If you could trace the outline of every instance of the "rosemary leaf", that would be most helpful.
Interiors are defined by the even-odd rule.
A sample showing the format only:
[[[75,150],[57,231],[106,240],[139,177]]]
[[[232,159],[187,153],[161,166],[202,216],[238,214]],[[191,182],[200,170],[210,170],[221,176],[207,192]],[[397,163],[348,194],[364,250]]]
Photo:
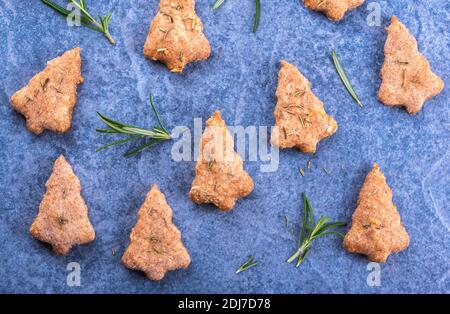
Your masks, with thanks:
[[[352,86],[345,72],[345,71],[340,62],[336,52],[332,50],[332,59],[338,74],[341,80],[349,93],[356,102],[362,109],[363,106]]]
[[[253,262],[254,258],[253,256],[249,256],[248,260],[237,269],[235,273],[237,274],[241,272],[249,269],[258,265],[258,262]]]
[[[53,2],[49,0],[41,0],[42,2],[50,7],[61,14],[65,16],[67,16],[72,12],[68,10]]]
[[[111,146],[122,144],[132,140],[133,140],[143,137],[140,135],[138,136],[133,136],[126,139],[115,141],[111,143],[101,147],[96,150],[95,152],[99,152]]]
[[[255,12],[253,26],[253,33],[256,33],[257,30],[260,22],[261,9],[261,5],[260,0],[255,0]]]
[[[155,144],[159,140],[151,140],[151,141],[142,145],[141,145],[134,149],[127,151],[124,155],[123,153],[123,157],[128,158],[130,158],[135,156],[144,150]]]
[[[261,4],[260,0],[255,0],[255,12],[253,22],[253,26],[252,30],[255,34],[257,30],[260,22],[261,10]],[[218,9],[224,4],[225,0],[217,0],[213,3],[212,8],[213,10],[217,10]]]
[[[305,173],[303,168],[300,168],[299,171],[303,178],[305,175]]]
[[[96,129],[97,132],[102,133],[118,133],[117,131],[110,129]]]
[[[213,5],[212,8],[214,10],[216,10],[222,6],[222,4],[226,1],[224,0],[216,0]]]
[[[153,111],[157,119],[159,125],[161,129],[160,129],[162,132],[169,133],[166,129],[162,123],[159,115],[154,104],[153,100],[153,96],[151,94],[150,96],[150,103]]]

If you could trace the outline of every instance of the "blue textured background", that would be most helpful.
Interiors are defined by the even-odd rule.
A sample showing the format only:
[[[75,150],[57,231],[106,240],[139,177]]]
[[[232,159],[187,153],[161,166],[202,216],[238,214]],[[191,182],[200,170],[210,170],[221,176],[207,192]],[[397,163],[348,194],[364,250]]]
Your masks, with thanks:
[[[296,0],[262,1],[261,25],[256,35],[251,33],[254,6],[253,1],[228,0],[220,10],[213,12],[210,7],[212,0],[197,1],[197,12],[205,25],[205,31],[214,52],[209,60],[189,66],[183,75],[170,74],[164,66],[144,59],[142,49],[149,24],[156,12],[158,0],[116,1],[87,1],[93,12],[103,14],[112,9],[111,31],[118,43],[114,48],[99,34],[84,28],[68,28],[63,19],[37,0],[3,0],[0,4],[0,57],[1,88],[0,93],[0,182],[1,186],[0,223],[0,292],[47,292],[201,293],[205,292],[330,293],[450,292],[449,134],[450,38],[450,2],[446,0],[399,1],[377,1],[382,7],[382,27],[367,27],[367,2],[338,23],[329,22],[323,15],[309,11]],[[228,125],[272,125],[279,59],[295,63],[313,85],[313,90],[340,125],[337,133],[320,144],[311,169],[302,178],[298,171],[312,157],[293,150],[281,151],[279,171],[261,174],[258,162],[246,162],[246,167],[255,181],[255,191],[231,212],[222,213],[210,206],[195,206],[187,196],[194,174],[194,162],[177,163],[170,160],[170,143],[159,145],[131,160],[120,157],[126,146],[96,154],[94,150],[112,139],[94,132],[101,124],[96,114],[97,110],[111,117],[145,126],[152,126],[148,95],[152,91],[167,126],[185,125],[192,128],[194,117],[208,118],[215,108],[221,108]],[[284,213],[295,223],[300,220],[300,192],[307,191],[317,214],[324,213],[335,219],[350,221],[364,177],[375,161],[379,163],[394,192],[394,198],[412,242],[406,251],[392,255],[382,267],[381,287],[367,287],[367,258],[343,251],[340,238],[331,236],[318,240],[301,269],[285,262],[297,247],[297,240],[284,225]],[[9,97],[45,66],[46,61],[77,45],[82,47],[84,83],[80,87],[71,131],[61,136],[48,132],[36,137],[25,128],[24,119],[10,108]],[[375,99],[380,82],[379,71],[383,61],[384,29],[393,13],[398,16],[418,39],[420,48],[447,86],[440,95],[427,102],[419,115],[410,116],[402,109],[385,107]],[[170,273],[160,282],[149,282],[141,273],[128,270],[120,264],[120,258],[129,241],[129,232],[135,223],[136,212],[153,182],[158,184],[174,210],[174,218],[192,258],[190,269]],[[83,194],[90,208],[90,217],[98,235],[94,243],[74,248],[68,256],[56,256],[43,244],[29,237],[28,229],[37,212],[54,161],[61,152],[67,157],[82,182]],[[336,50],[365,106],[362,110],[352,100],[341,83],[330,60],[331,49]],[[71,260],[81,264],[82,287],[68,287],[66,266]],[[233,272],[252,253],[261,265],[237,276]],[[331,171],[328,176],[321,167]]]

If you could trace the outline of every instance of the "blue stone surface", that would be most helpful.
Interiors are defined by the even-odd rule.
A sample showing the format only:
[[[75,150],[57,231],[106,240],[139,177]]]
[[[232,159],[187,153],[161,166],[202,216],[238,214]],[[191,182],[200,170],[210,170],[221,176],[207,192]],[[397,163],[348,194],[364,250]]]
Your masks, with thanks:
[[[446,0],[394,1],[375,1],[381,8],[381,26],[367,26],[369,1],[347,14],[344,20],[334,24],[321,14],[307,10],[301,2],[292,0],[262,1],[261,23],[256,35],[251,32],[255,2],[229,0],[215,13],[210,7],[212,0],[198,0],[196,7],[214,52],[207,61],[189,65],[182,75],[170,73],[163,65],[145,59],[142,50],[149,25],[157,10],[158,0],[112,1],[86,1],[92,12],[102,14],[112,10],[111,31],[118,43],[114,47],[100,34],[85,28],[68,27],[63,18],[37,0],[5,0],[0,2],[0,57],[1,88],[0,93],[0,217],[0,292],[53,293],[253,293],[409,293],[450,292],[449,136],[450,132],[449,88],[450,84],[450,2]],[[117,147],[95,154],[95,149],[117,138],[96,133],[95,129],[102,126],[96,110],[119,120],[150,127],[155,122],[147,101],[151,92],[167,126],[185,125],[192,128],[195,117],[208,118],[218,107],[229,125],[272,125],[279,62],[282,58],[294,63],[312,83],[313,92],[324,102],[326,110],[338,121],[339,129],[335,135],[321,142],[315,155],[307,155],[294,150],[281,150],[279,171],[264,174],[260,170],[261,162],[246,162],[245,166],[255,181],[254,193],[239,202],[233,211],[224,214],[210,205],[198,206],[189,201],[188,194],[194,175],[195,162],[175,162],[170,158],[171,142],[160,144],[130,160],[120,156],[128,147]],[[285,261],[297,248],[298,240],[289,230],[301,220],[300,192],[306,191],[317,215],[324,214],[335,220],[350,221],[363,180],[374,162],[378,162],[393,190],[395,202],[411,240],[408,250],[390,256],[387,263],[381,265],[381,287],[367,285],[368,261],[365,257],[344,252],[341,238],[330,236],[319,239],[300,269]],[[76,46],[81,46],[85,81],[79,88],[72,129],[63,136],[49,132],[36,136],[26,129],[24,119],[9,106],[9,97],[45,66],[45,62]],[[173,209],[175,220],[193,261],[188,269],[170,272],[161,282],[150,282],[142,273],[128,270],[119,261],[129,242],[129,234],[136,221],[136,213],[152,183],[157,183]],[[79,177],[97,236],[93,243],[76,247],[66,256],[56,256],[48,246],[32,238],[27,232],[38,210],[54,160],[64,153]],[[429,100],[416,116],[410,116],[403,109],[385,107],[377,99],[386,33],[384,29],[394,13],[409,28],[434,71],[443,78],[447,86],[441,94]],[[336,50],[365,108],[359,108],[345,90],[331,62],[331,50]],[[78,262],[81,267],[81,286],[70,287],[66,283],[68,262]],[[261,265],[236,276],[235,271],[249,256],[254,255]],[[312,169],[306,169],[306,162],[312,158]],[[285,228],[285,213],[292,226]],[[298,174],[301,167],[305,168],[305,177]]]

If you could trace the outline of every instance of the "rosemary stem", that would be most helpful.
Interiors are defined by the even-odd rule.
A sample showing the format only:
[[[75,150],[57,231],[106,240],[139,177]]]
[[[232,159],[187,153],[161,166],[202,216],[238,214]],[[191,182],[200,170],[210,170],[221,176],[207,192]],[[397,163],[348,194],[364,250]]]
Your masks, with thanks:
[[[116,42],[113,38],[111,34],[110,35],[109,31],[106,30],[104,33],[105,36],[111,44],[115,45],[116,43]]]
[[[310,242],[306,240],[302,244],[299,248],[287,261],[289,263],[293,262],[296,258],[302,258],[304,254],[305,254],[307,250],[310,246]]]
[[[97,27],[101,29],[102,27],[85,9],[78,3],[74,0],[71,0],[71,3],[77,7],[91,22],[92,23],[97,26]]]

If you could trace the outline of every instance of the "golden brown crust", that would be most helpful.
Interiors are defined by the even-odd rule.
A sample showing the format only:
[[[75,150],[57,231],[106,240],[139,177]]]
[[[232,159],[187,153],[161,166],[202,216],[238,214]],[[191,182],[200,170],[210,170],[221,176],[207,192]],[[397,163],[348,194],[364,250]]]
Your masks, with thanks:
[[[441,78],[432,72],[428,60],[418,51],[417,42],[405,26],[399,21],[397,17],[393,16],[390,25],[387,29],[387,38],[384,49],[385,59],[381,72],[382,83],[379,90],[378,97],[381,102],[388,106],[403,106],[411,114],[415,114],[421,110],[425,101],[430,98],[440,93],[444,87],[444,83]]]
[[[226,211],[230,210],[234,207],[237,200],[250,194],[254,188],[254,184],[252,179],[243,167],[243,162],[239,155],[234,151],[234,140],[228,131],[225,123],[221,116],[219,111],[216,111],[212,117],[206,123],[206,127],[201,139],[200,148],[200,155],[196,165],[196,176],[193,182],[189,195],[192,200],[197,204],[208,203],[212,203],[221,210]]]
[[[73,110],[77,100],[77,86],[84,81],[81,75],[81,63],[80,48],[77,47],[50,61],[45,69],[34,76],[27,85],[15,93],[10,100],[13,108],[20,113],[25,116],[28,129],[36,134],[40,134],[46,129],[56,132],[61,133],[67,132],[71,126]]]
[[[181,73],[186,65],[191,62],[205,60],[210,56],[211,52],[210,44],[203,33],[203,25],[200,19],[195,12],[195,0],[161,0],[159,6],[158,12],[151,24],[144,47],[144,55],[151,60],[163,62],[172,72]]]
[[[161,280],[165,275],[167,271],[187,268],[191,260],[188,251],[184,246],[181,239],[181,233],[174,224],[172,220],[172,210],[166,201],[165,196],[161,193],[156,185],[153,185],[144,202],[138,212],[138,219],[136,224],[132,230],[130,236],[130,243],[122,258],[122,263],[128,268],[145,272],[147,277],[152,280]]]
[[[347,11],[351,10],[361,5],[366,0],[303,0],[304,4],[308,9],[316,11],[323,12],[330,20],[337,21],[342,19]]]
[[[365,254],[372,262],[385,262],[390,254],[394,252],[398,252],[408,247],[409,243],[409,237],[402,224],[401,219],[396,207],[392,201],[392,192],[388,185],[384,176],[376,163],[372,170],[367,176],[361,189],[356,210],[353,215],[351,228],[345,236],[343,244],[345,249],[350,252]]]
[[[95,232],[88,218],[88,209],[86,204],[80,193],[81,189],[80,181],[74,173],[72,168],[62,154],[55,162],[52,173],[46,184],[46,192],[40,204],[38,213],[30,228],[30,233],[34,238],[52,245],[54,251],[59,254],[67,254],[72,246],[92,242],[95,238]]]
[[[310,88],[310,83],[300,72],[295,66],[285,61],[281,61],[281,68],[278,75],[278,85],[276,93],[277,101],[276,107],[274,112],[275,122],[275,127],[272,131],[271,138],[272,145],[282,148],[290,148],[294,147],[306,153],[315,153],[318,141],[330,136],[336,132],[337,128],[337,124],[335,120],[325,112],[323,104],[313,93]]]

